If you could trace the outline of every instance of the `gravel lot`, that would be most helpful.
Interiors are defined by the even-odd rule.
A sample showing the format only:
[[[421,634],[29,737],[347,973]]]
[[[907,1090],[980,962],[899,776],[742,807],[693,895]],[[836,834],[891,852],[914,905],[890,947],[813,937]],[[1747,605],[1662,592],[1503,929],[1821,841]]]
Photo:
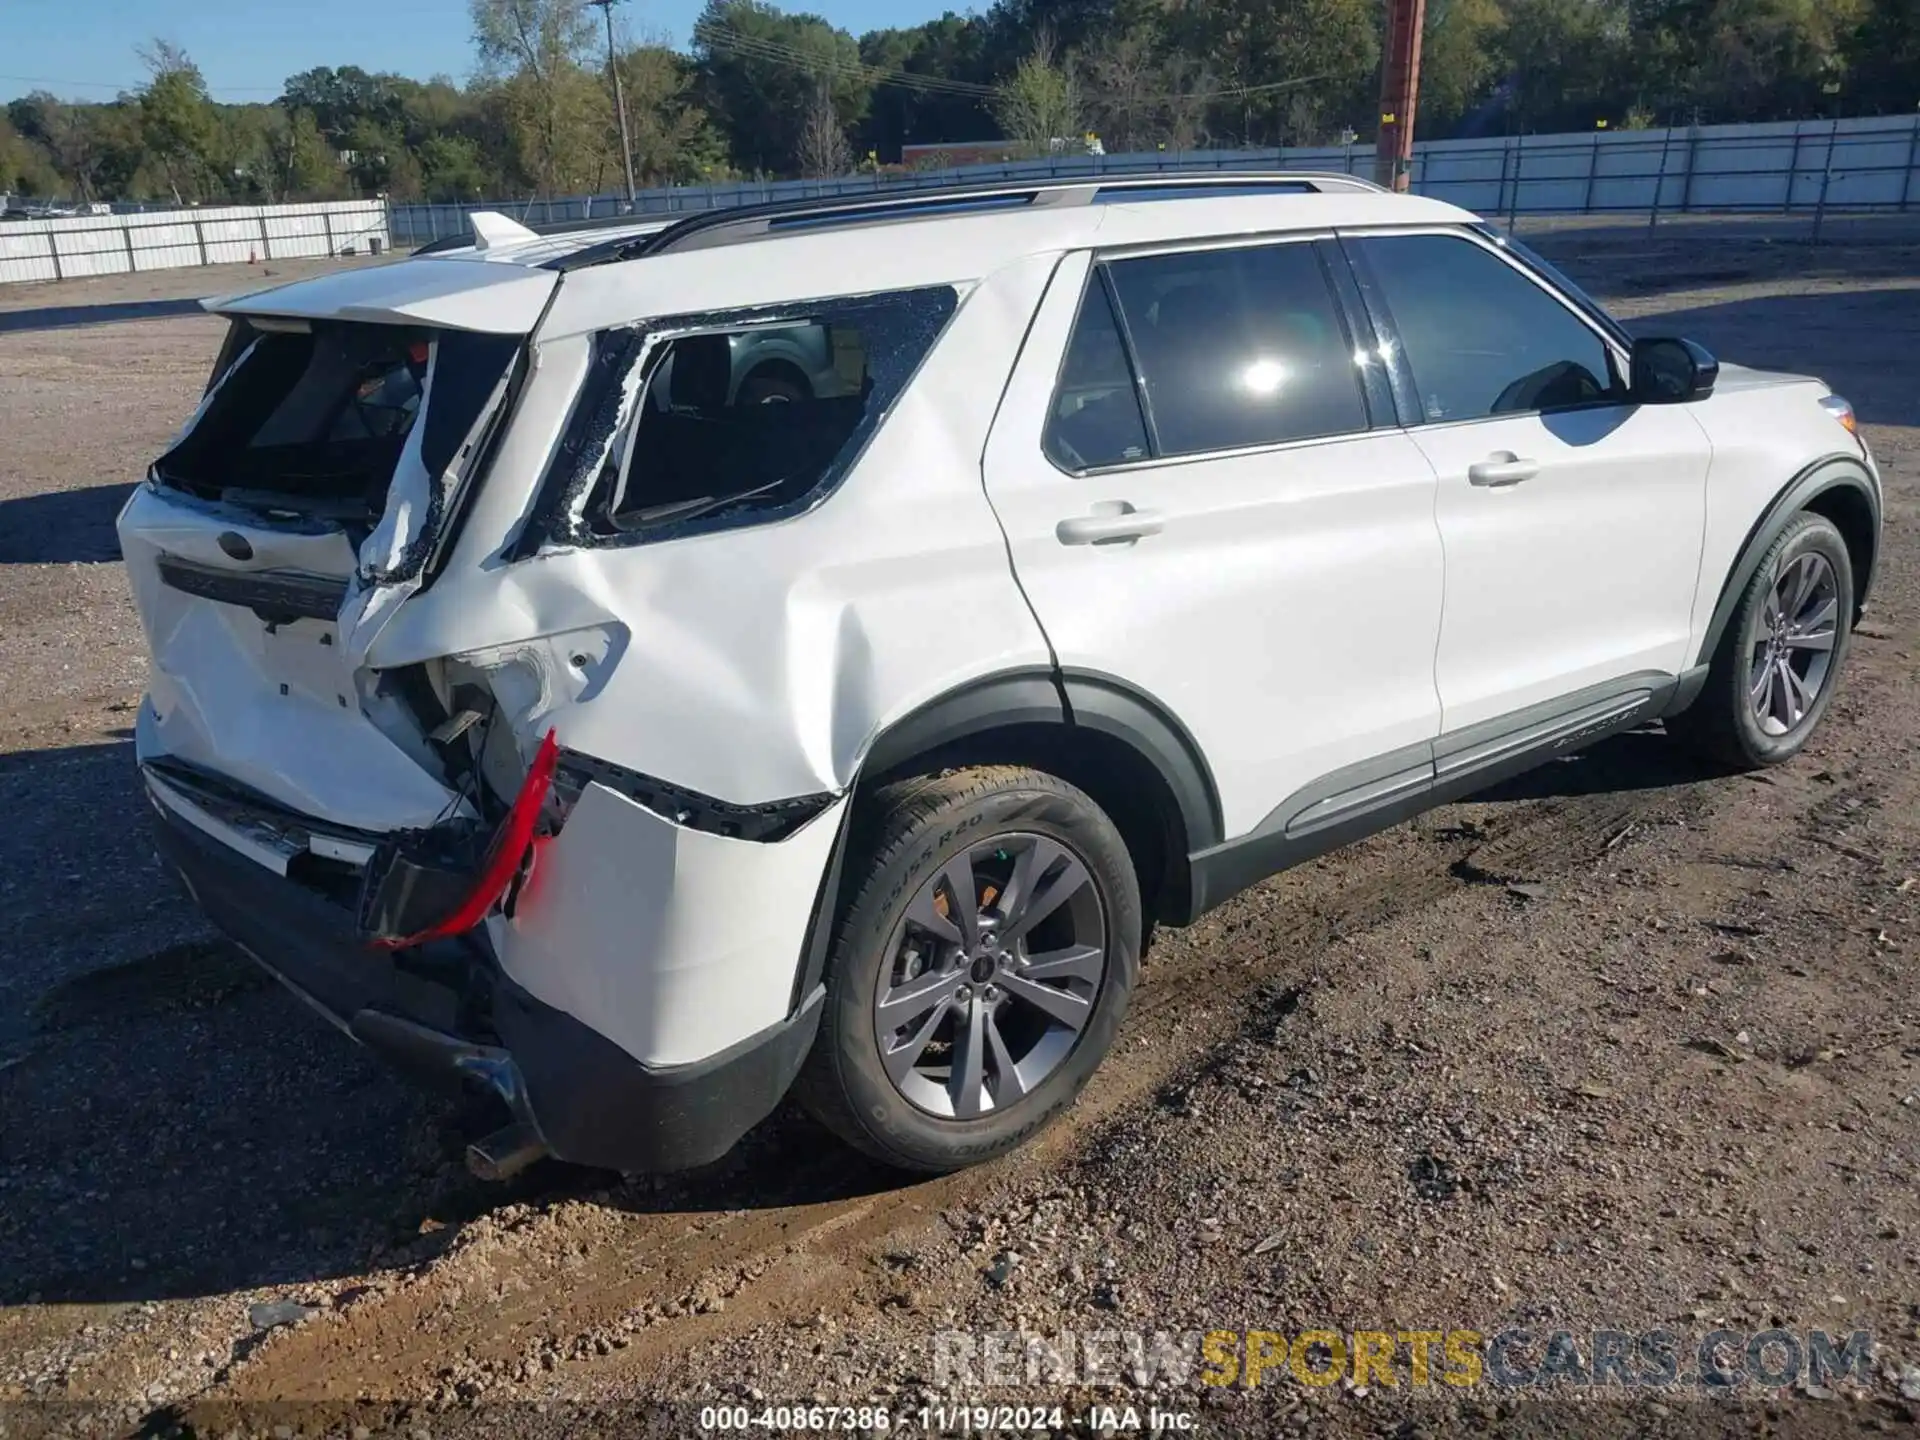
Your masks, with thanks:
[[[915,1410],[924,1399],[1063,1405],[1069,1430],[1093,1400],[1189,1413],[1210,1433],[1701,1435],[1905,1429],[1920,1419],[1920,1013],[1913,980],[1920,898],[1920,580],[1919,246],[1892,242],[1818,248],[1739,233],[1655,237],[1623,228],[1545,232],[1536,243],[1640,327],[1696,336],[1731,361],[1821,373],[1856,402],[1888,478],[1887,553],[1841,696],[1806,756],[1760,778],[1707,774],[1651,734],[1630,735],[1275,880],[1153,947],[1119,1050],[1074,1113],[1022,1154],[980,1171],[913,1185],[852,1159],[799,1117],[779,1114],[709,1174],[627,1182],[545,1166],[503,1190],[470,1182],[458,1163],[465,1113],[397,1082],[209,934],[149,859],[128,740],[144,659],[111,530],[128,485],[190,409],[221,330],[206,316],[0,334],[0,897],[11,920],[0,940],[0,1402],[0,1427],[83,1424],[105,1433],[397,1427],[397,1433],[701,1430],[696,1404],[836,1402]],[[1308,1386],[1279,1368],[1258,1385],[941,1382],[936,1331],[1510,1331],[1673,1331],[1685,1359],[1707,1331],[1872,1332],[1869,1374],[1831,1385],[1567,1391],[1412,1383]],[[137,302],[245,285],[179,275],[0,293],[0,309]]]

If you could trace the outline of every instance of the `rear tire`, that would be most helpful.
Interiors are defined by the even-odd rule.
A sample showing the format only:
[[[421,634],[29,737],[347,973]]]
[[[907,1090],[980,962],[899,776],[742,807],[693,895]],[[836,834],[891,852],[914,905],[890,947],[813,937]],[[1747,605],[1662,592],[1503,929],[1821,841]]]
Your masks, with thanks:
[[[1798,754],[1823,718],[1835,692],[1850,645],[1855,591],[1849,553],[1840,532],[1824,516],[1802,511],[1769,548],[1746,587],[1711,662],[1707,682],[1692,707],[1667,721],[1668,732],[1702,755],[1743,770],[1780,764]]]
[[[1138,886],[1126,845],[1108,817],[1081,791],[1052,775],[1016,767],[981,767],[903,781],[876,792],[850,840],[848,883],[858,886],[837,927],[820,1030],[794,1091],[803,1108],[850,1145],[889,1165],[930,1174],[955,1170],[1007,1153],[1046,1126],[1073,1102],[1111,1046],[1136,980],[1142,921]],[[971,911],[959,907],[961,891],[970,890]]]

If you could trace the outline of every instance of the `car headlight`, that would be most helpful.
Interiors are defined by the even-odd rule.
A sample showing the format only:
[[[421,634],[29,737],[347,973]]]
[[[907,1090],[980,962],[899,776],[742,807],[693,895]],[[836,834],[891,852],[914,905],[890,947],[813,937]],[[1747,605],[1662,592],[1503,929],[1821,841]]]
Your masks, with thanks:
[[[1819,403],[1821,407],[1846,430],[1857,438],[1858,434],[1858,423],[1854,409],[1850,402],[1838,395],[1829,395],[1822,398]]]

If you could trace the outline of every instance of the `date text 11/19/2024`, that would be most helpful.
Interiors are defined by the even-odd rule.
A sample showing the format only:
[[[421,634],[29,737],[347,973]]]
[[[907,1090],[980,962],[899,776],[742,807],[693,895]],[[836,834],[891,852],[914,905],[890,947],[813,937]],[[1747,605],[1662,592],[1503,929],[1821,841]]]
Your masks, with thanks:
[[[895,1413],[882,1406],[781,1405],[704,1407],[700,1413],[700,1430],[709,1433],[786,1433],[839,1431],[874,1434],[897,1428],[914,1434],[1059,1434],[1078,1423],[1098,1433],[1117,1431],[1179,1434],[1195,1429],[1194,1412],[1163,1409],[1157,1406],[1097,1405],[1071,1415],[1066,1407],[1038,1405],[953,1405],[924,1405]]]

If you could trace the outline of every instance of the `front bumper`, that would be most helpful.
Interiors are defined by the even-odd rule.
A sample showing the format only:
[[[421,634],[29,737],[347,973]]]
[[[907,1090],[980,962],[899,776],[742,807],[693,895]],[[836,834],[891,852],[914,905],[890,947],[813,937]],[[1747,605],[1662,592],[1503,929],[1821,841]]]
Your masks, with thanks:
[[[501,1096],[519,1122],[533,1126],[549,1153],[569,1162],[627,1172],[663,1172],[691,1168],[719,1158],[779,1103],[797,1073],[818,1028],[824,992],[816,985],[787,1018],[717,1054],[685,1065],[646,1065],[581,1020],[539,1001],[502,973],[481,931],[409,950],[381,950],[363,942],[352,910],[260,864],[154,801],[157,851],[216,927],[345,1032],[420,1079],[483,1084]]]

